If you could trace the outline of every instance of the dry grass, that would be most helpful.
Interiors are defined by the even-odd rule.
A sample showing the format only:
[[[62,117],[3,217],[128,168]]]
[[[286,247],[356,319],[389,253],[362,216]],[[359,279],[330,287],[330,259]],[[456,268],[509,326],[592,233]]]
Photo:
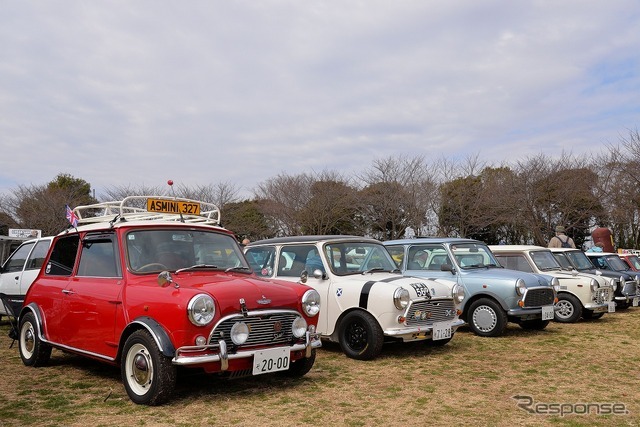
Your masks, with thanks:
[[[151,426],[237,425],[241,426],[324,425],[366,426],[393,425],[469,425],[512,426],[516,425],[605,426],[640,425],[640,403],[637,398],[640,355],[640,309],[631,309],[608,315],[599,320],[568,325],[553,323],[543,332],[526,331],[510,323],[505,336],[493,339],[477,337],[463,327],[445,347],[433,348],[422,343],[386,345],[382,356],[371,362],[354,361],[345,357],[336,345],[326,344],[319,352],[316,364],[308,375],[296,381],[275,375],[228,381],[209,376],[181,373],[173,402],[161,407],[138,406],[130,402],[121,383],[117,368],[54,350],[50,366],[42,368],[27,368],[21,363],[16,346],[9,350],[8,324],[0,323],[0,426],[40,425]],[[512,395],[530,395],[537,403],[622,403],[630,413],[626,415],[574,415],[568,416],[532,415],[519,408]]]

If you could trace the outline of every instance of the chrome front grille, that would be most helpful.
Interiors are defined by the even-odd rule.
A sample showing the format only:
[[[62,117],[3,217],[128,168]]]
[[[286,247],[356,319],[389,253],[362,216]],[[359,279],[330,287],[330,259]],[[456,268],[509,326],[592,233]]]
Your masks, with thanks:
[[[636,296],[638,293],[637,285],[635,281],[626,281],[622,290],[622,294],[628,296]]]
[[[243,322],[248,325],[250,332],[246,343],[242,345],[242,348],[266,345],[280,345],[290,343],[293,338],[292,333],[292,324],[295,318],[300,316],[296,313],[293,312],[289,313],[271,313],[256,315],[250,315],[247,317],[240,315],[229,317],[222,320],[214,329],[210,335],[209,342],[210,345],[216,345],[221,338],[226,341],[228,346],[234,347],[230,337],[230,333],[231,329],[236,322]]]
[[[606,287],[608,288],[598,288],[595,293],[595,302],[598,304],[603,304],[607,303],[612,300],[612,295],[611,288]]]
[[[430,326],[434,323],[452,320],[456,317],[456,309],[453,300],[447,300],[412,301],[406,312],[406,326]]]
[[[553,304],[554,302],[554,292],[552,288],[539,288],[535,289],[529,289],[526,294],[524,302],[524,307],[536,307]]]

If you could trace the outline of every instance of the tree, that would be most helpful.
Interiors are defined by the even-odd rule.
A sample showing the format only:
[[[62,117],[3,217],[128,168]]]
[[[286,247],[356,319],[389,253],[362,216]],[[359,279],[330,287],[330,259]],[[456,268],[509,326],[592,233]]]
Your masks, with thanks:
[[[65,204],[73,208],[80,205],[86,205],[96,203],[95,199],[91,194],[91,187],[89,183],[82,179],[74,177],[68,174],[61,173],[46,185],[19,186],[6,200],[6,213],[15,218],[22,228],[41,229],[43,236],[55,235],[69,226],[65,212]]]
[[[260,206],[262,202],[259,200],[246,200],[241,202],[235,202],[227,203],[222,214],[222,223],[228,229],[234,232],[241,242],[245,237],[252,241],[266,238],[275,237],[277,231],[270,228],[263,214]]]
[[[313,182],[310,189],[311,197],[301,211],[299,216],[302,230],[304,234],[315,235],[338,234],[355,234],[357,229],[354,220],[358,211],[358,203],[357,190],[333,175],[320,177],[317,181]]]

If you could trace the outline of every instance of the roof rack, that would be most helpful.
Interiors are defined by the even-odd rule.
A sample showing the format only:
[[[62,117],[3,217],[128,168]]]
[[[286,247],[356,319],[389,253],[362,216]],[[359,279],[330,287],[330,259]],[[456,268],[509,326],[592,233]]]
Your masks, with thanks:
[[[78,224],[85,224],[103,222],[116,219],[123,220],[153,220],[176,221],[188,223],[197,223],[209,225],[220,225],[220,209],[214,204],[191,199],[164,196],[146,195],[139,196],[129,196],[120,201],[111,201],[88,205],[79,206],[73,209],[78,219]]]

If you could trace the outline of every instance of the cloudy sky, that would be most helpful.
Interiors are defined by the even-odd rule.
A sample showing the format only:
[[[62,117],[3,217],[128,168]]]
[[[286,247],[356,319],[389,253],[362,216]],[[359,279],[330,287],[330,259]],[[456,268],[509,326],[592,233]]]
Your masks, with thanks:
[[[56,1],[0,0],[0,193],[22,185],[45,184],[62,172],[89,181],[98,193],[111,186],[162,185],[169,179],[188,186],[231,181],[247,191],[275,175],[330,170],[350,174],[370,167],[374,159],[405,154],[460,159],[474,153],[487,162],[503,162],[543,153],[549,154],[598,152],[640,126],[640,2],[634,0],[495,1],[491,0],[244,1],[216,0]]]

